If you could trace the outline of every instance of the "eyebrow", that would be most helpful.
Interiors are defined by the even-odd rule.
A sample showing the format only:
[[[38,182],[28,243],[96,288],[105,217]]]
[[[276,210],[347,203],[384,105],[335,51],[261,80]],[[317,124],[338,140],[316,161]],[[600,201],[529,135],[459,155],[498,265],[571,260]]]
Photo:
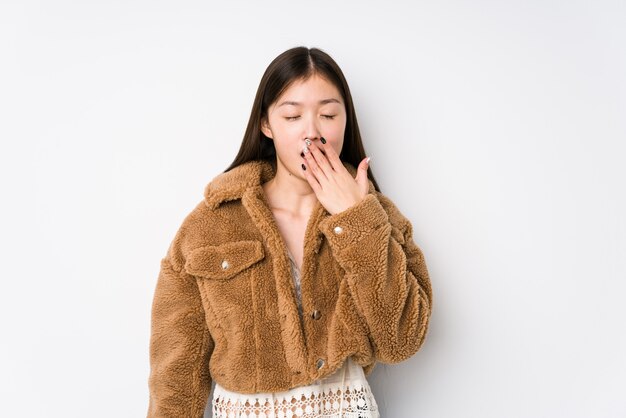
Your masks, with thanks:
[[[334,98],[330,98],[328,99],[324,99],[319,101],[319,104],[337,103],[340,104],[342,103],[338,100]],[[283,101],[278,107],[285,105],[301,106],[300,105],[302,104],[300,102],[292,101]]]

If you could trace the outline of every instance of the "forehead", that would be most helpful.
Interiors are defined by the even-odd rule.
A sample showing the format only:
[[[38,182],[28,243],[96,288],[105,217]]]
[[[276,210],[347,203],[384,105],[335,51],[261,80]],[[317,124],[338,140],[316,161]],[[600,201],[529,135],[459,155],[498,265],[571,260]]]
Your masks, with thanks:
[[[342,104],[343,102],[338,89],[330,82],[324,78],[318,75],[314,75],[306,80],[296,80],[284,91],[275,103],[276,107],[302,106],[311,105],[323,105],[331,103]]]

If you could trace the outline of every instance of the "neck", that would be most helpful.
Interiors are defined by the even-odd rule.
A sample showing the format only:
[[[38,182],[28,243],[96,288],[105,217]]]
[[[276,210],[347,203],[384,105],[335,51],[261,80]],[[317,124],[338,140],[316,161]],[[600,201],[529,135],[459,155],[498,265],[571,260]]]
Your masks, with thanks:
[[[275,209],[289,213],[296,217],[309,215],[312,211],[318,199],[312,188],[306,179],[298,177],[291,172],[278,160],[275,176],[267,182],[262,185],[264,191],[271,209]]]

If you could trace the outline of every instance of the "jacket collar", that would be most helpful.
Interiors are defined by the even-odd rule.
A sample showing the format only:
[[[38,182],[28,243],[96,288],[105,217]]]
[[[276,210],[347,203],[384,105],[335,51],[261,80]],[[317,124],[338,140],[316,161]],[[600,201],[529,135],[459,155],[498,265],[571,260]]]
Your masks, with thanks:
[[[267,160],[251,160],[240,165],[228,171],[219,174],[204,188],[204,199],[207,206],[211,209],[215,209],[222,203],[232,200],[241,199],[246,191],[249,189],[258,187],[275,176],[275,170],[271,162]],[[354,178],[356,175],[357,169],[350,163],[342,161],[343,165]],[[373,183],[368,179],[370,193],[374,193],[375,189]]]

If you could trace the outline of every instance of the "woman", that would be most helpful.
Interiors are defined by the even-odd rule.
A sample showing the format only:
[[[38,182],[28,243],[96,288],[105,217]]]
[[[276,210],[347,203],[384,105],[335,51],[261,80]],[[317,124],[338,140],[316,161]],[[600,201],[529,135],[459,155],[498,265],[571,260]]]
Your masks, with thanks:
[[[378,361],[391,364],[406,360],[417,352],[426,337],[432,306],[432,286],[421,249],[414,243],[411,223],[379,189],[365,156],[350,92],[342,71],[331,57],[317,48],[295,47],[277,56],[262,77],[242,145],[233,163],[206,186],[203,199],[184,220],[162,261],[153,302],[150,348],[150,401],[148,417],[176,416],[202,417],[214,382],[212,403],[213,417],[379,417],[378,407],[366,379]]]

